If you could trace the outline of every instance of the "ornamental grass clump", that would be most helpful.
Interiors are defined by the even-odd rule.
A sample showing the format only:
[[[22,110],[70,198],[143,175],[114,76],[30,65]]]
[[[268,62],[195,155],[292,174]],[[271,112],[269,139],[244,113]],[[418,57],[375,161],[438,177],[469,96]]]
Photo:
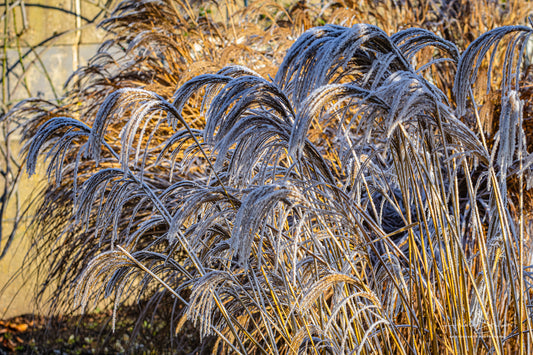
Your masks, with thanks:
[[[486,353],[531,352],[532,342],[530,208],[528,189],[532,182],[531,134],[526,131],[522,63],[532,29],[525,26],[506,26],[485,32],[462,51],[454,43],[422,28],[409,28],[389,35],[374,25],[356,24],[351,27],[328,25],[313,28],[300,35],[283,57],[273,78],[241,65],[232,65],[187,79],[168,77],[178,88],[171,93],[156,86],[134,87],[107,85],[96,94],[94,81],[85,88],[99,105],[81,107],[77,118],[67,106],[51,109],[42,102],[29,101],[19,115],[34,107],[34,120],[27,124],[27,169],[33,174],[41,154],[47,158],[50,184],[37,225],[41,231],[60,230],[35,250],[58,246],[47,261],[51,267],[47,282],[59,282],[65,300],[74,298],[82,310],[108,296],[115,302],[115,317],[120,317],[120,302],[145,301],[153,307],[170,302],[170,336],[179,335],[190,321],[203,339],[214,338],[213,352],[258,353]],[[133,47],[152,32],[131,41]]]
[[[292,25],[301,30],[304,22],[312,25],[302,8],[285,9],[278,4],[253,4],[241,10],[231,1],[217,5],[184,1],[129,1],[121,1],[108,18],[99,25],[108,32],[108,38],[86,65],[75,72],[66,84],[66,95],[58,102],[36,99],[28,99],[15,106],[7,117],[13,125],[23,126],[21,133],[25,142],[31,139],[42,125],[57,117],[72,117],[91,127],[95,121],[99,108],[118,89],[139,87],[152,90],[168,100],[177,86],[201,72],[221,70],[226,63],[247,63],[255,70],[266,76],[275,74],[274,61],[283,59],[283,54],[290,45],[293,34]],[[95,229],[96,219],[89,215],[83,229],[71,222],[74,218],[73,202],[78,198],[74,192],[78,186],[105,165],[107,159],[114,159],[105,149],[99,167],[82,158],[79,148],[84,142],[78,133],[69,131],[71,150],[60,148],[65,164],[47,166],[48,183],[43,186],[38,198],[30,203],[37,208],[32,229],[26,233],[32,238],[32,248],[26,259],[36,268],[43,286],[38,290],[38,298],[47,300],[53,313],[72,306],[70,294],[64,291],[74,285],[79,274],[93,256],[107,249],[107,245],[92,237],[99,234]],[[168,187],[168,181],[159,179],[160,168],[147,166],[143,174],[161,189]],[[191,129],[199,129],[204,125],[204,121],[194,122],[198,109],[188,104],[184,109]],[[117,136],[122,129],[125,121],[118,114],[113,122],[108,121],[107,130]],[[172,130],[164,131],[163,125],[151,142],[161,144],[172,136]],[[191,168],[183,170],[189,179],[201,178],[200,170]],[[225,22],[215,18],[215,13],[231,14]],[[120,151],[120,140],[107,142],[116,151]],[[125,211],[124,216],[132,215],[140,217],[138,212]],[[180,173],[175,165],[173,172]]]

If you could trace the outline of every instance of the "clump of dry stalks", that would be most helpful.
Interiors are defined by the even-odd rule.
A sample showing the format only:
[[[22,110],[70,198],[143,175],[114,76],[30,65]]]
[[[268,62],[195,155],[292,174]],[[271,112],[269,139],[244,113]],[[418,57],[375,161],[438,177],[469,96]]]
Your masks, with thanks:
[[[88,65],[73,76],[67,103],[59,107],[43,101],[28,100],[13,111],[9,119],[24,121],[28,172],[36,171],[39,155],[46,154],[49,180],[35,223],[35,260],[41,252],[51,256],[39,265],[46,273],[45,286],[54,287],[58,307],[75,299],[82,307],[105,296],[113,296],[117,307],[122,299],[147,300],[152,308],[169,301],[177,311],[168,317],[178,335],[187,319],[200,329],[201,337],[216,336],[215,350],[240,353],[485,353],[528,352],[532,351],[530,214],[531,142],[527,85],[521,90],[524,52],[532,30],[526,26],[504,26],[505,14],[524,7],[521,1],[504,6],[492,1],[458,2],[420,1],[415,5],[397,2],[332,3],[320,8],[302,2],[287,10],[277,4],[251,5],[224,20],[223,15],[235,11],[234,3],[213,11],[184,2],[152,1],[123,1],[103,26],[114,34]],[[412,20],[404,27],[398,22],[402,13]]]

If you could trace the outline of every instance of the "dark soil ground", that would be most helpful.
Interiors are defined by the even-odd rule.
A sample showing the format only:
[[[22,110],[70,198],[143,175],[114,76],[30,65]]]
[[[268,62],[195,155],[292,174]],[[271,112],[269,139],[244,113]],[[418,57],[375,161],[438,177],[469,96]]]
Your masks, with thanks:
[[[133,337],[139,309],[133,306],[121,309],[117,318],[115,331],[112,330],[112,315],[110,311],[98,311],[83,316],[57,317],[50,318],[31,315],[26,315],[0,321],[0,354],[20,353],[29,354],[118,354],[122,353],[145,354],[200,354],[209,353],[209,341],[201,343],[197,332],[190,325],[179,337],[172,337],[173,332],[168,325],[157,316],[152,317],[138,324],[138,335]]]

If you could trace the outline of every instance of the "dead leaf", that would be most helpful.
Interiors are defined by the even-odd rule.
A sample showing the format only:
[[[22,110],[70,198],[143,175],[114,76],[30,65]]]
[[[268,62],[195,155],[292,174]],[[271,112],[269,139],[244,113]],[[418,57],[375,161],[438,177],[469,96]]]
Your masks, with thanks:
[[[23,323],[19,324],[15,324],[11,323],[7,325],[9,328],[18,332],[25,332],[28,328],[28,324]]]

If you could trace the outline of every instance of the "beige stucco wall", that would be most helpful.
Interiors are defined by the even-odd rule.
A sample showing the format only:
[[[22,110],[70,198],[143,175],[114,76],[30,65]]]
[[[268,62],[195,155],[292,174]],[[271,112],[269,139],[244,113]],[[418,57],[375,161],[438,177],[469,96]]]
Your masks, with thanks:
[[[105,32],[97,29],[96,24],[103,17],[108,0],[7,0],[0,4],[0,29],[2,50],[0,54],[0,64],[3,70],[4,56],[4,39],[8,40],[5,53],[7,60],[6,69],[11,70],[6,82],[8,91],[6,97],[0,97],[4,105],[10,106],[29,96],[54,99],[54,89],[58,96],[62,95],[64,82],[79,65],[84,65],[97,49],[104,38]],[[23,261],[31,241],[18,234],[5,257],[0,260],[0,319],[42,310],[34,305],[32,298],[37,281]],[[40,176],[28,180],[25,176],[20,183],[18,192],[21,203],[35,191]],[[5,244],[5,235],[12,227],[15,205],[11,203],[2,221],[4,239],[0,244],[0,252]],[[11,148],[15,151],[19,149],[18,141],[14,141]],[[15,277],[22,268],[26,271],[24,277]],[[0,189],[4,185],[0,175]]]
[[[6,80],[8,84],[7,96],[2,98],[2,102],[7,105],[11,105],[29,96],[53,97],[54,91],[60,96],[62,92],[63,84],[70,74],[79,66],[86,64],[87,60],[96,52],[97,46],[105,39],[105,32],[95,26],[108,11],[105,6],[110,0],[26,0],[22,1],[8,0],[0,8],[0,29],[3,48],[3,41],[7,38],[7,48],[6,52],[8,76]],[[4,58],[3,49],[0,58]],[[0,64],[3,66],[3,59]]]
[[[105,32],[99,30],[95,30],[95,26],[89,23],[97,22],[108,9],[106,5],[110,2],[106,0],[27,0],[21,1],[7,0],[8,6],[8,33],[11,47],[17,46],[15,33],[21,34],[19,40],[28,44],[35,45],[47,41],[53,41],[53,45],[71,45],[77,43],[83,44],[100,43]],[[0,9],[0,14],[5,15],[6,4],[1,4]],[[77,27],[82,35],[78,37]],[[59,34],[56,39],[51,38]],[[76,20],[79,13],[79,21]]]

